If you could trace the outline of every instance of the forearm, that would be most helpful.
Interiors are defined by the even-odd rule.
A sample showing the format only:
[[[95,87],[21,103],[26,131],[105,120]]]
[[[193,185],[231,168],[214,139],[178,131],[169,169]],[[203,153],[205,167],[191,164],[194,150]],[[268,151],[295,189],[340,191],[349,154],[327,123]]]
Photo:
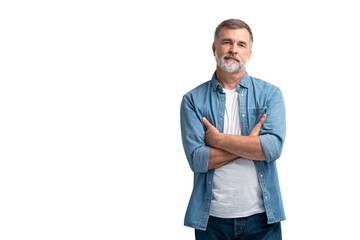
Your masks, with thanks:
[[[239,156],[243,158],[254,160],[266,160],[261,144],[260,139],[256,136],[247,136],[235,135],[223,134],[219,134],[219,136],[213,147],[221,149],[234,155]]]
[[[208,170],[215,169],[227,164],[228,163],[238,158],[239,158],[239,156],[218,148],[212,147],[210,150],[208,166]]]

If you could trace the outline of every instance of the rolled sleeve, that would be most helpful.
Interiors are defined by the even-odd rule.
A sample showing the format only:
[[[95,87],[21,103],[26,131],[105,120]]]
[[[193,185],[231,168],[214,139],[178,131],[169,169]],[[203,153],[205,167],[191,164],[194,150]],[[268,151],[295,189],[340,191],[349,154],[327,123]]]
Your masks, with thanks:
[[[266,110],[267,118],[262,128],[261,133],[259,137],[264,154],[267,162],[272,162],[278,159],[281,155],[285,138],[286,130],[286,126],[285,107],[283,97],[280,89],[276,88],[274,92],[270,98],[268,102]]]
[[[181,105],[180,113],[181,129],[182,141],[186,157],[191,168],[193,172],[208,172],[208,166],[210,150],[210,147],[206,146],[204,140],[204,136],[205,132],[201,114],[197,111],[191,99],[187,94],[183,98]]]

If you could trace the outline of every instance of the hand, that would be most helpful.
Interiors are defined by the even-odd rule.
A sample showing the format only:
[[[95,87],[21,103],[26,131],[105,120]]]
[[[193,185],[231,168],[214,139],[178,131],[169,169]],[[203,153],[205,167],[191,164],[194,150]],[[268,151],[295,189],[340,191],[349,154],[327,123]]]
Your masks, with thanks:
[[[209,146],[215,147],[217,140],[221,133],[220,133],[204,116],[202,120],[203,122],[203,123],[207,129],[205,133],[204,139],[205,143]]]
[[[259,121],[254,127],[249,135],[250,136],[259,136],[260,134],[261,129],[263,124],[266,120],[267,117],[266,114],[263,114]]]

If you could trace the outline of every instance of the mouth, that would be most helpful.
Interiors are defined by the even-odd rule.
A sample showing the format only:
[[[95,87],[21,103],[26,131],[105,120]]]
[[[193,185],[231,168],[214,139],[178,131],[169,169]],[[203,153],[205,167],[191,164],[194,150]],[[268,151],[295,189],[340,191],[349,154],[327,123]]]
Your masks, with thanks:
[[[237,62],[240,62],[238,60],[232,57],[226,57],[223,59]]]

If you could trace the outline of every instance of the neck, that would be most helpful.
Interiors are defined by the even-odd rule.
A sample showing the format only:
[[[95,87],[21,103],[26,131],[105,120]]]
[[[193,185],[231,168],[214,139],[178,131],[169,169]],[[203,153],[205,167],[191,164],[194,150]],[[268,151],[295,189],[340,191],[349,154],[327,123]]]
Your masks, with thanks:
[[[218,81],[224,89],[234,89],[236,88],[238,84],[244,76],[246,72],[246,68],[245,68],[241,71],[237,73],[230,73],[226,72],[218,66],[217,65],[216,76]]]

